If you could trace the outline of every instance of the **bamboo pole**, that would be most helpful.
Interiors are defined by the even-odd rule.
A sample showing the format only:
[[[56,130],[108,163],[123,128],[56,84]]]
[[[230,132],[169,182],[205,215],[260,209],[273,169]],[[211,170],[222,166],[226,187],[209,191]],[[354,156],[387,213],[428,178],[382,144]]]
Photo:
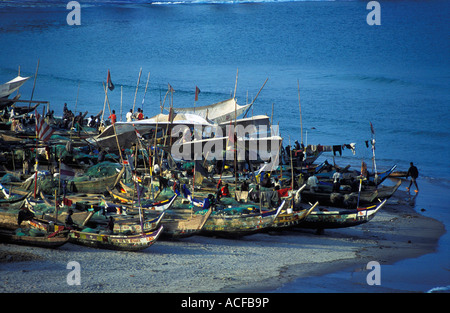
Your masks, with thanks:
[[[291,188],[293,194],[294,188],[294,175],[293,170],[292,153],[292,149],[290,149],[290,157],[291,161],[290,159],[291,169]],[[292,207],[293,209],[294,205],[293,201],[294,197],[292,197]],[[291,145],[290,136],[289,137],[289,146]]]
[[[58,213],[58,209],[57,196],[57,192],[55,189],[55,220],[57,223]]]
[[[19,64],[18,71],[18,75],[20,78],[20,75],[21,69]],[[20,87],[17,89],[17,93],[15,94],[19,95],[19,91]]]
[[[148,76],[145,89],[144,94],[144,95],[141,106],[142,111],[143,111],[145,98],[146,96],[148,85],[150,76],[150,72],[149,71]]]
[[[237,181],[237,175],[238,177],[237,168],[237,134],[235,137],[234,134],[236,134],[237,120],[237,103],[235,99],[235,114],[234,131],[232,135],[233,135],[234,147],[234,163],[235,181],[235,191],[236,193]],[[236,79],[236,86],[237,84],[237,77]]]
[[[77,109],[77,104],[79,95],[80,83],[78,84],[77,93],[75,107],[74,113],[72,121],[72,127],[74,127],[74,121],[76,117]],[[69,137],[71,140],[72,136],[72,132],[70,132],[70,137]],[[81,125],[80,126],[81,128]]]
[[[274,110],[274,103],[272,103],[272,107],[271,120],[271,126],[273,124],[273,120]]]
[[[39,58],[38,60],[35,76],[33,86],[31,97],[29,103],[28,108],[30,108],[31,104],[31,102],[33,99],[35,88],[37,77],[40,61]]]
[[[268,80],[268,78],[267,78],[262,86],[255,97],[251,103],[249,107],[244,115],[244,119],[245,118],[250,108],[252,108],[254,103],[256,100],[260,92],[261,92]],[[253,117],[253,114],[252,115]]]
[[[116,140],[116,141],[118,148],[119,154],[121,161],[122,165],[123,163],[123,159],[121,150],[117,135],[115,125],[115,123],[112,124],[114,132],[114,133]],[[111,116],[111,110],[109,100],[107,94],[107,87],[106,87],[104,82],[102,82],[103,88],[105,93],[106,101],[108,105],[108,108]]]
[[[120,103],[120,120],[122,123],[122,108],[123,100],[122,102],[123,98],[123,86],[121,86],[121,96],[120,100],[121,98]]]
[[[237,67],[236,80],[235,85],[233,98],[235,99],[236,95],[237,84],[238,78],[238,69]]]
[[[150,187],[153,200],[154,200],[153,193],[153,171],[156,160],[157,154],[157,136],[159,119],[157,118],[155,130],[154,143],[154,149],[152,157],[152,162],[150,172],[150,179],[151,177],[150,183]],[[169,88],[164,97],[164,99],[162,103],[160,103],[161,115],[163,112],[164,106],[167,95],[169,92]],[[161,164],[163,163],[161,162],[160,162]]]
[[[298,86],[298,98],[299,106],[300,118],[301,134],[301,142],[303,145],[303,130],[302,117],[302,113],[300,99],[299,81],[300,80],[297,80]]]
[[[140,70],[137,84],[135,92],[133,107],[133,113],[134,115],[135,108],[136,98],[139,85],[142,72],[142,68],[140,68]]]

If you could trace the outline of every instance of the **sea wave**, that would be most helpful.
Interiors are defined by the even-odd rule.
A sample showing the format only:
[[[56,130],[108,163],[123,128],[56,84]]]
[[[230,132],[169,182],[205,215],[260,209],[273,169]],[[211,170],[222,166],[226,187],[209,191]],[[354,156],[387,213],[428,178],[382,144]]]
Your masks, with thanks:
[[[166,0],[153,1],[149,0],[82,0],[82,5],[96,5],[94,4],[102,5],[128,5],[126,4],[134,5],[138,4],[145,5],[178,5],[201,4],[245,4],[272,3],[295,2],[308,2],[312,1],[323,2],[332,2],[337,0]],[[6,0],[1,3],[2,6],[45,6],[59,4],[67,4],[70,0],[22,0],[18,1]]]
[[[268,3],[272,3],[295,2],[310,2],[311,0],[186,0],[184,1],[151,1],[150,3],[153,5],[176,5],[185,4],[183,5],[190,4],[251,4]],[[327,2],[332,1],[336,0],[312,0],[312,1],[322,2],[325,1]]]
[[[450,293],[450,284],[449,286],[441,287],[435,287],[431,289],[426,293]]]

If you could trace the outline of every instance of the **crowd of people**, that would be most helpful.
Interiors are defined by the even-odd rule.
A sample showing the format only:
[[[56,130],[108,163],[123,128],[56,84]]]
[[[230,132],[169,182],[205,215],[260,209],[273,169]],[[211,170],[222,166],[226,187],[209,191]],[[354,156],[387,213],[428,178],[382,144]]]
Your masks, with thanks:
[[[88,112],[87,111],[83,114],[81,111],[77,116],[67,107],[67,103],[65,103],[63,109],[63,113],[62,118],[58,123],[55,118],[53,110],[48,112],[45,117],[47,124],[51,125],[55,125],[60,128],[65,129],[70,129],[74,128],[78,132],[85,126],[90,128],[94,128],[101,132],[106,128],[107,124],[114,124],[118,121],[117,116],[115,110],[112,110],[111,114],[108,117],[107,121],[103,121],[101,113],[96,115],[97,116],[91,115],[87,118],[86,117]],[[144,119],[143,110],[139,107],[135,113],[132,108],[126,115],[126,121],[131,122],[134,120],[140,120]]]

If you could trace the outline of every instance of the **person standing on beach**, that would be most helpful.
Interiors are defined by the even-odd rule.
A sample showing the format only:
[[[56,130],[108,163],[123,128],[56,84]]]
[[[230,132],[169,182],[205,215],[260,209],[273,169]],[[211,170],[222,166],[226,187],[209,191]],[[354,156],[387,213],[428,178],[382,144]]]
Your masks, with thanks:
[[[340,191],[340,181],[342,177],[338,169],[333,175],[332,177],[333,179],[333,192],[335,192],[339,193]]]
[[[137,120],[142,120],[144,117],[143,112],[139,107],[138,109]]]
[[[312,192],[318,192],[319,188],[318,186],[319,182],[317,177],[314,174],[307,179],[307,186],[309,186],[309,190]]]
[[[68,214],[65,219],[65,227],[69,229],[77,229],[78,227],[78,225],[74,223],[73,218],[72,220],[73,211],[74,210],[70,209],[68,210]]]
[[[112,114],[107,118],[111,119],[111,124],[115,124],[117,119],[116,117],[115,110],[112,110]]]
[[[407,173],[406,177],[407,179],[410,175],[411,176],[411,180],[409,186],[406,188],[408,192],[409,191],[412,184],[414,183],[415,187],[416,185],[416,190],[414,190],[417,194],[419,189],[416,180],[418,178],[419,174],[417,167],[413,165],[413,162],[410,162],[410,167]]]
[[[126,114],[126,118],[127,122],[132,122],[133,113],[131,108],[130,111]]]
[[[110,216],[110,217],[107,224],[107,233],[109,234],[113,234],[114,230],[114,220],[112,216]]]

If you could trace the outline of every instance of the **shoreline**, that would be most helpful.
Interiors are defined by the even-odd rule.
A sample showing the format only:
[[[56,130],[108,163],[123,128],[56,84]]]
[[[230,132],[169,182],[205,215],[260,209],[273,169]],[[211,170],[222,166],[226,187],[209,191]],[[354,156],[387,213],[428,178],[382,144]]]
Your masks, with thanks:
[[[0,266],[1,276],[0,292],[17,293],[27,292],[76,293],[94,292],[103,293],[117,292],[134,293],[148,292],[165,293],[231,293],[270,292],[301,277],[318,277],[352,268],[362,272],[369,261],[376,260],[383,266],[404,259],[416,257],[436,251],[439,239],[446,231],[443,223],[415,212],[414,204],[405,200],[406,192],[399,189],[380,212],[369,223],[349,228],[325,230],[324,235],[316,235],[314,230],[297,229],[276,233],[251,235],[237,240],[195,236],[177,241],[159,241],[142,252],[130,253],[95,249],[69,244],[55,250],[0,244]],[[66,268],[69,261],[78,261],[81,266],[81,286],[68,285],[66,279],[69,272]]]
[[[437,197],[437,190],[442,189],[447,190],[445,186],[437,186],[431,182],[424,180],[421,184],[421,192],[427,194],[413,203],[404,203],[405,207],[399,209],[395,207],[387,207],[394,212],[401,213],[400,218],[404,217],[408,218],[408,223],[399,222],[403,230],[391,238],[391,243],[385,241],[378,252],[376,247],[363,248],[360,257],[370,259],[371,255],[386,259],[380,263],[384,278],[380,286],[368,286],[365,280],[369,270],[355,262],[347,267],[336,271],[322,270],[316,274],[300,276],[286,285],[267,291],[276,293],[283,292],[290,288],[295,292],[424,292],[432,290],[449,291],[450,277],[445,266],[439,263],[441,259],[446,259],[445,253],[449,235],[446,229],[448,220],[441,212],[446,209],[443,205],[445,199]],[[394,196],[397,202],[399,197],[405,199],[416,197],[408,196],[404,190],[409,181],[402,180],[402,185]],[[427,290],[426,284],[430,284],[428,275],[442,275],[438,278],[434,276],[434,281]],[[407,244],[403,241],[395,242],[395,238],[409,238]],[[388,248],[402,249],[391,254]],[[438,203],[429,203],[430,199],[439,200]],[[309,284],[308,290],[301,286],[303,284]],[[416,229],[416,235],[412,234]],[[433,271],[429,270],[433,267]]]

